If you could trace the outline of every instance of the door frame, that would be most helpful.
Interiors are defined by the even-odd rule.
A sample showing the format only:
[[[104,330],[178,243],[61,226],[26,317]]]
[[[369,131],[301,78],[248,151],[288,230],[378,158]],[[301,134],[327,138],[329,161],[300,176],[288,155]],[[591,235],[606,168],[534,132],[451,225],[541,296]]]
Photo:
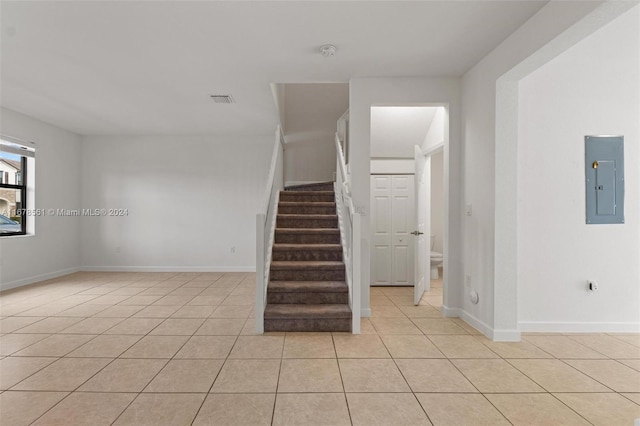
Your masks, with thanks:
[[[431,177],[431,165],[430,157],[425,155],[420,146],[414,145],[414,167],[415,171],[414,176],[414,194],[415,198],[414,203],[415,218],[414,243],[414,305],[418,306],[424,293],[430,290],[430,280],[425,279],[428,275],[430,279],[429,269],[430,263],[427,259],[426,253],[430,251],[426,246],[426,238],[431,235],[431,203],[430,197],[427,197],[427,187],[430,195]]]
[[[418,149],[423,157],[429,159],[436,154],[444,151],[445,144],[444,141],[429,147],[425,150],[417,146],[416,147],[416,157],[418,154]],[[427,241],[429,245],[429,249],[426,250],[429,254],[431,250],[430,243],[431,232],[433,233],[431,222],[431,200],[424,204],[429,206],[426,212],[429,233],[423,238],[429,238]],[[429,279],[425,281],[424,288],[424,292],[428,292],[430,289],[430,257],[422,260],[424,266],[424,270],[429,277]],[[429,165],[429,174],[425,176],[426,179],[425,186],[429,188],[429,196],[431,197],[432,193],[431,188],[431,165]],[[418,192],[416,183],[416,211],[418,214],[418,206],[420,202],[419,197],[426,198],[427,194]],[[419,305],[418,290],[416,284],[414,284],[414,304]],[[443,252],[448,244],[446,236],[446,222],[443,227],[445,232],[443,236]],[[416,253],[415,266],[417,272],[418,263],[420,260],[418,257],[418,250],[416,246]],[[418,165],[416,158],[414,161],[417,170]],[[445,268],[443,268],[443,288],[444,286],[444,274]],[[447,208],[445,200],[445,219]],[[418,219],[416,216],[416,224],[418,223]],[[444,189],[446,190],[446,185]]]

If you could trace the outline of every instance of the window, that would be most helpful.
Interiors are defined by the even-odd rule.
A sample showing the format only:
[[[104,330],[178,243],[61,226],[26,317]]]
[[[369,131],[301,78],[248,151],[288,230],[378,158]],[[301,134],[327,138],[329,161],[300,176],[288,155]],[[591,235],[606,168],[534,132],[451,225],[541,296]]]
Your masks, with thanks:
[[[27,233],[28,217],[29,208],[34,208],[28,204],[28,186],[29,179],[28,168],[29,164],[33,165],[34,149],[6,141],[4,137],[0,142],[0,237],[16,235],[23,235]]]

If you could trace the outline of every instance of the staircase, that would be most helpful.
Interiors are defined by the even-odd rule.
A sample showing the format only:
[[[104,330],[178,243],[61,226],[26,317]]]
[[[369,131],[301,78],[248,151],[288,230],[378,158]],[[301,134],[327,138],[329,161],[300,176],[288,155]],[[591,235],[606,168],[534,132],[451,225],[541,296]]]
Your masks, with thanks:
[[[289,187],[280,193],[276,222],[275,241],[272,250],[272,261],[270,267],[270,281],[267,288],[267,305],[264,312],[264,331],[351,331],[351,310],[349,306],[348,286],[345,281],[345,265],[343,261],[341,241],[332,182]]]

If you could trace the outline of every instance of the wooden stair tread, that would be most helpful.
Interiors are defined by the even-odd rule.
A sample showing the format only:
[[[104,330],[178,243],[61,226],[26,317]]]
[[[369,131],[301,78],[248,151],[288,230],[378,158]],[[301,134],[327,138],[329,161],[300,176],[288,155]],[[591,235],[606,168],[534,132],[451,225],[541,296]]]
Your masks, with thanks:
[[[268,286],[268,291],[276,293],[285,292],[316,293],[320,292],[337,293],[348,293],[348,287],[345,281],[271,281]]]
[[[338,318],[351,319],[351,310],[348,305],[340,304],[319,304],[315,305],[301,304],[268,304],[265,309],[264,316],[265,320],[270,319],[307,319],[330,318]]]

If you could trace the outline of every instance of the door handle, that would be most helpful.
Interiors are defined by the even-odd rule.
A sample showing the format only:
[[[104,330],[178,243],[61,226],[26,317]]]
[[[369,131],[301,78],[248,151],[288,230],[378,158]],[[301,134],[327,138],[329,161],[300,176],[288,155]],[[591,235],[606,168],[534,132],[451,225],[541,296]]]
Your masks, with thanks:
[[[417,236],[425,234],[422,232],[420,232],[416,230],[416,231],[411,232],[411,234]]]

